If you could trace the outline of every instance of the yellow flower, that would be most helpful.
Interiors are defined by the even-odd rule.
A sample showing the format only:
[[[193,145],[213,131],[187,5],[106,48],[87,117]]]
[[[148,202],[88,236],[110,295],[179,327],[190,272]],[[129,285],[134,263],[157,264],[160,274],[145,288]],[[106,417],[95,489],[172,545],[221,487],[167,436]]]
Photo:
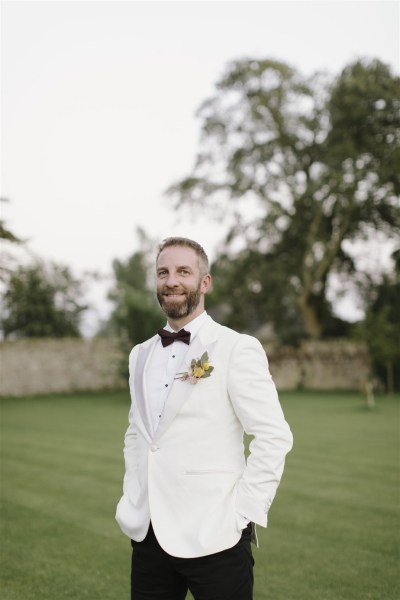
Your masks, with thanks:
[[[205,372],[203,368],[197,366],[193,368],[193,375],[197,378],[202,378]]]
[[[200,358],[193,358],[190,363],[190,370],[186,372],[178,373],[175,379],[178,379],[182,381],[188,381],[192,384],[195,384],[201,379],[210,377],[214,369],[212,365],[209,361],[208,353],[204,352]]]

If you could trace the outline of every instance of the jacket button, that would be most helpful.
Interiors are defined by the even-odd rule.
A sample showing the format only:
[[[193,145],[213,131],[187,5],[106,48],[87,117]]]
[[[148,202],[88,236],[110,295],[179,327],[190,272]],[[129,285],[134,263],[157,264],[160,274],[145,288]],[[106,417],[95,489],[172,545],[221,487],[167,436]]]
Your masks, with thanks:
[[[154,444],[153,443],[150,447],[150,449],[152,452],[156,452],[159,448]]]

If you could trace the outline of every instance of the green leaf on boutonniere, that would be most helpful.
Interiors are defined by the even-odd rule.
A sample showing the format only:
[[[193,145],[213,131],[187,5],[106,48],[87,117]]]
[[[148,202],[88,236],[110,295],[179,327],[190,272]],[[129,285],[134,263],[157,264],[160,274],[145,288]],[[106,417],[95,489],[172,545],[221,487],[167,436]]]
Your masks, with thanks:
[[[190,369],[188,372],[178,373],[175,379],[179,379],[183,381],[188,381],[193,384],[197,383],[199,379],[208,378],[211,374],[214,368],[209,361],[208,353],[204,352],[201,357],[196,359],[192,359],[190,365]]]

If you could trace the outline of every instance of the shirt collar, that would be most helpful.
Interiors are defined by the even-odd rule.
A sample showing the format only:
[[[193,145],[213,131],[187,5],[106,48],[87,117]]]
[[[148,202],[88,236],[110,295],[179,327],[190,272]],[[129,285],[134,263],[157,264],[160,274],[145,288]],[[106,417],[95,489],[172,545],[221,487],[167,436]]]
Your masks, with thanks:
[[[203,323],[207,317],[207,312],[203,311],[200,315],[191,321],[186,324],[183,328],[191,333],[191,341],[195,337]],[[168,331],[174,331],[168,322],[164,328]]]

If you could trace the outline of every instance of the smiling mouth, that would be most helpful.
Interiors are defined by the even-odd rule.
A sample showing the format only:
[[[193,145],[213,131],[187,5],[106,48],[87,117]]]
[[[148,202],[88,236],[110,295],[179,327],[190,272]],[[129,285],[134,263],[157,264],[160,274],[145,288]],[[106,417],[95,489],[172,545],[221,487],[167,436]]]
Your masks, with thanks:
[[[164,293],[163,296],[165,297],[174,299],[175,298],[180,298],[185,296],[185,294],[183,293]]]

